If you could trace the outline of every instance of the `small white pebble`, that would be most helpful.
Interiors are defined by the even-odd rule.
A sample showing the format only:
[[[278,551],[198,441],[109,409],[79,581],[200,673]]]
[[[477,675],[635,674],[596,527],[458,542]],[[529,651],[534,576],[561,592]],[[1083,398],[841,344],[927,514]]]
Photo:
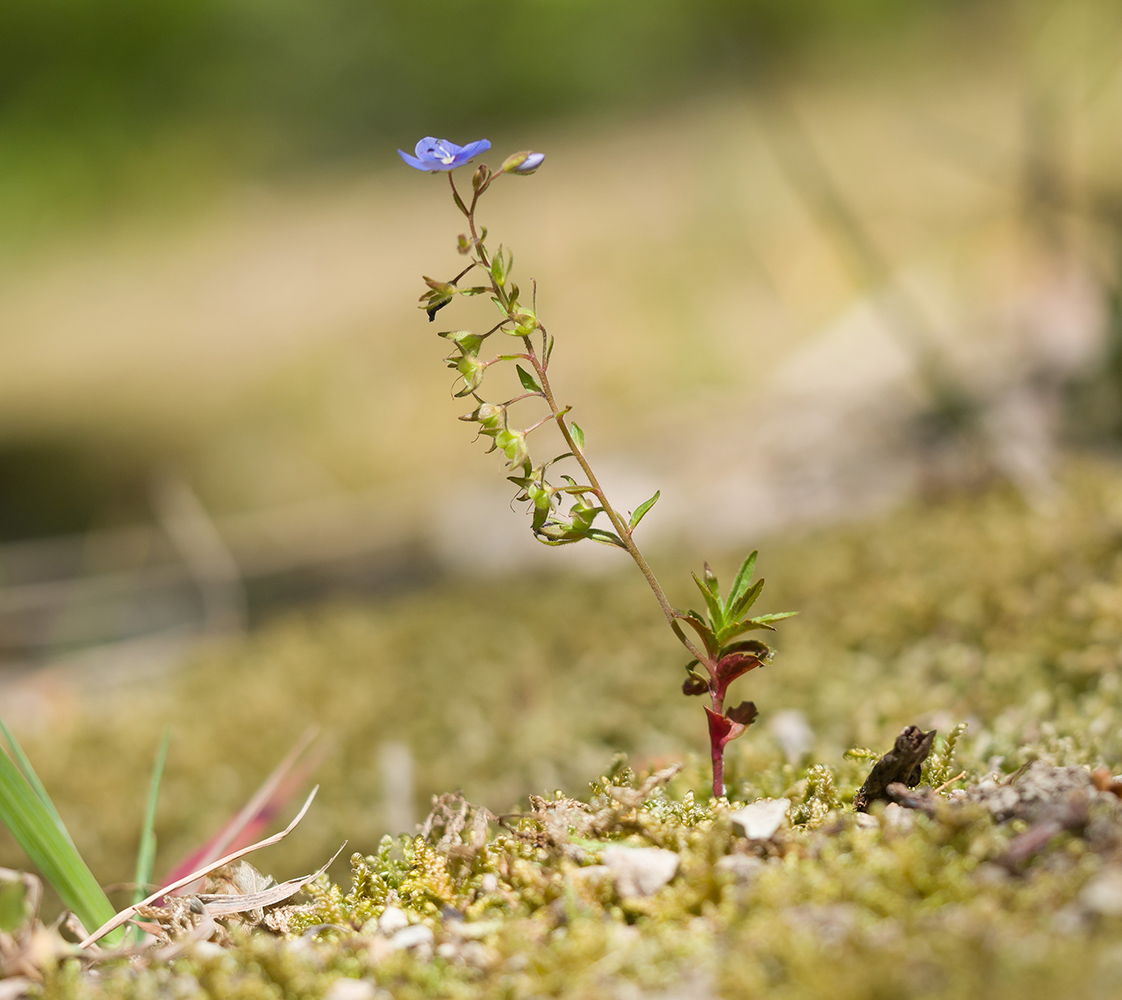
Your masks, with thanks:
[[[498,890],[499,886],[499,882],[497,876],[492,873],[485,873],[481,879],[480,884],[480,889],[485,893],[492,893]]]
[[[1053,916],[1051,922],[1052,929],[1055,933],[1066,936],[1071,936],[1085,934],[1089,930],[1090,916],[1077,905],[1069,904],[1056,912]]]
[[[497,952],[478,941],[468,941],[462,946],[461,956],[467,964],[477,968],[486,969],[493,967],[501,960]]]
[[[735,853],[720,858],[715,865],[716,871],[729,875],[737,882],[742,883],[747,882],[756,877],[764,866],[764,862],[759,858],[745,854]]]
[[[815,735],[802,712],[797,709],[786,709],[775,713],[768,724],[768,728],[790,764],[797,765],[814,743]]]
[[[602,861],[610,870],[615,879],[617,891],[622,898],[650,896],[667,884],[677,872],[680,862],[677,853],[659,848],[629,847],[613,845],[602,850]]]
[[[374,1000],[377,993],[376,985],[368,980],[345,978],[340,978],[330,985],[324,995],[324,1000]]]
[[[915,815],[913,811],[906,809],[897,803],[890,803],[885,808],[883,818],[885,827],[896,832],[905,833],[911,831],[915,825]]]
[[[378,928],[380,932],[388,936],[392,936],[404,928],[409,927],[409,920],[404,911],[397,907],[387,906],[378,919]]]
[[[390,940],[391,947],[395,950],[401,950],[413,948],[424,945],[431,945],[434,938],[432,930],[427,926],[418,924],[406,927],[396,932]]]
[[[785,798],[779,799],[762,799],[729,814],[734,825],[739,827],[748,840],[768,840],[777,832],[785,820],[791,801]]]
[[[866,813],[855,813],[855,822],[858,828],[867,829],[874,829],[879,827],[880,823],[876,816]]]
[[[1122,868],[1108,866],[1088,883],[1079,894],[1079,903],[1088,911],[1106,916],[1122,916]]]

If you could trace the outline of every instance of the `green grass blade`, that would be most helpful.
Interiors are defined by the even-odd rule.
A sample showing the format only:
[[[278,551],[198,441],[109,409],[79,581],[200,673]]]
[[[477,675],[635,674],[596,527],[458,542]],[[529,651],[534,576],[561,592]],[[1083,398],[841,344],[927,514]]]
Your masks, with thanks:
[[[153,767],[140,837],[134,878],[135,888],[132,904],[137,906],[148,894],[146,886],[151,882],[157,844],[154,829],[158,796],[171,736],[170,729],[166,729],[157,752]]]
[[[67,840],[73,843],[72,838],[30,762],[15,737],[1,718],[0,728],[8,747],[9,751],[17,766],[41,803],[52,817]]]
[[[74,846],[63,832],[56,820],[57,811],[47,807],[9,755],[0,751],[0,818],[48,882],[87,929],[97,928],[114,916],[115,911],[105,894]],[[123,937],[123,933],[117,933],[114,944]]]

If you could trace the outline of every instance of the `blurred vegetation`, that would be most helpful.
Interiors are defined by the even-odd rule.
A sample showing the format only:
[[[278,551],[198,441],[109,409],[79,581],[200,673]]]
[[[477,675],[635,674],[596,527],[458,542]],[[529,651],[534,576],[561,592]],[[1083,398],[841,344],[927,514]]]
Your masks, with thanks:
[[[686,758],[681,786],[705,794],[707,779],[702,709],[678,692],[684,667],[641,579],[509,579],[451,585],[374,605],[328,608],[283,620],[197,663],[162,687],[87,708],[20,737],[94,871],[105,883],[129,878],[152,758],[165,723],[175,728],[157,821],[160,873],[199,844],[232,815],[310,723],[321,725],[330,754],[319,773],[320,799],[298,832],[261,862],[279,878],[314,869],[346,838],[354,851],[371,852],[385,828],[379,749],[387,741],[404,741],[414,754],[419,814],[431,795],[460,787],[473,800],[503,812],[525,794],[559,787],[579,793],[622,750],[640,766]],[[959,721],[970,721],[957,757],[977,775],[988,765],[1013,770],[1034,754],[1062,763],[1122,763],[1122,571],[1122,473],[1115,465],[1075,464],[1065,474],[1065,495],[1053,517],[1034,512],[1008,487],[903,511],[888,519],[766,544],[759,565],[768,582],[768,608],[793,607],[802,611],[776,634],[776,662],[742,680],[736,696],[756,700],[762,721],[729,752],[728,784],[734,797],[807,794],[805,765],[821,760],[841,787],[855,787],[862,765],[841,756],[852,745],[886,749],[904,724],[936,725],[945,735]],[[800,708],[817,735],[813,747],[797,765],[787,764],[767,723],[778,711]],[[683,570],[697,561],[665,556],[659,561],[673,601],[689,601]],[[5,840],[0,864],[20,866],[18,852]],[[739,552],[714,566],[727,574]]]
[[[764,77],[812,47],[846,38],[867,40],[994,5],[981,0],[900,4],[884,0],[565,0],[495,5],[478,0],[326,0],[316,4],[243,0],[174,0],[156,5],[139,0],[11,0],[0,7],[0,139],[6,151],[0,174],[0,198],[10,225],[17,211],[32,225],[151,188],[182,199],[201,179],[233,169],[261,170],[360,155],[386,161],[395,145],[410,145],[423,134],[511,131],[533,138],[527,123],[576,114],[603,115],[683,97],[700,88]]]

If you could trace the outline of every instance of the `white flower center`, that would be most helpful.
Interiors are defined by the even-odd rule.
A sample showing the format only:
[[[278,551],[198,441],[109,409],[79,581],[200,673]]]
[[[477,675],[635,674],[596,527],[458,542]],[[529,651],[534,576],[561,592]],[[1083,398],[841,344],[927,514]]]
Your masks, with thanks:
[[[455,158],[455,154],[453,154],[443,142],[438,142],[435,147],[439,154],[439,158],[442,163],[447,164],[452,163]]]

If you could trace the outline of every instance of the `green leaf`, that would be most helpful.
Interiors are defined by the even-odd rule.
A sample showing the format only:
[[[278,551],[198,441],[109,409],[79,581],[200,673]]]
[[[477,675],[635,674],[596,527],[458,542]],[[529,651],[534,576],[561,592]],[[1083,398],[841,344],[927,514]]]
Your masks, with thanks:
[[[727,624],[719,631],[718,638],[719,645],[722,647],[735,637],[754,630],[766,630],[775,631],[774,627],[768,624],[759,622],[753,619],[748,619]]]
[[[730,617],[734,619],[741,619],[756,601],[762,591],[765,581],[761,577],[756,583],[749,587],[745,593],[740,597],[730,611]]]
[[[503,257],[503,249],[501,244],[498,251],[495,255],[491,262],[491,275],[496,284],[501,287],[505,282],[507,275],[507,269]]]
[[[768,624],[772,622],[783,620],[797,615],[799,612],[781,612],[758,616],[749,620],[757,623]]]
[[[621,548],[626,549],[625,543],[615,534],[605,530],[594,528],[590,528],[587,532],[587,537],[595,541]]]
[[[736,636],[752,630],[763,630],[776,631],[771,623],[794,616],[798,612],[783,612],[785,613],[770,614],[731,623],[723,627],[719,633],[719,641],[722,646]]]
[[[695,573],[691,576],[705,600],[709,613],[709,620],[714,631],[720,630],[724,625],[724,612],[719,600],[708,586]]]
[[[542,392],[541,388],[532,376],[519,365],[516,365],[516,368],[520,383],[528,391],[540,393]]]
[[[571,422],[570,427],[571,436],[576,444],[579,451],[583,452],[585,449],[585,436],[583,430],[575,422]]]
[[[748,589],[758,556],[758,550],[754,550],[743,562],[738,572],[729,595],[726,607],[730,609],[734,607]]]
[[[657,502],[660,496],[660,491],[657,491],[653,496],[639,505],[631,516],[629,523],[629,529],[635,529],[645,515]]]
[[[13,836],[57,893],[66,907],[72,910],[87,930],[94,930],[113,918],[115,911],[86,864],[58,824],[53,806],[48,808],[7,753],[0,752],[0,816]],[[109,938],[113,944],[123,939],[123,931],[117,931]]]
[[[153,767],[142,825],[134,878],[135,887],[134,892],[133,905],[140,903],[148,894],[146,886],[151,882],[157,844],[154,830],[156,810],[160,785],[170,742],[170,728],[166,728],[159,746]]]
[[[44,807],[54,820],[59,829],[71,844],[73,841],[61,817],[58,813],[29,760],[26,756],[17,740],[2,719],[0,719],[0,732],[2,732],[9,751],[20,771]]]

